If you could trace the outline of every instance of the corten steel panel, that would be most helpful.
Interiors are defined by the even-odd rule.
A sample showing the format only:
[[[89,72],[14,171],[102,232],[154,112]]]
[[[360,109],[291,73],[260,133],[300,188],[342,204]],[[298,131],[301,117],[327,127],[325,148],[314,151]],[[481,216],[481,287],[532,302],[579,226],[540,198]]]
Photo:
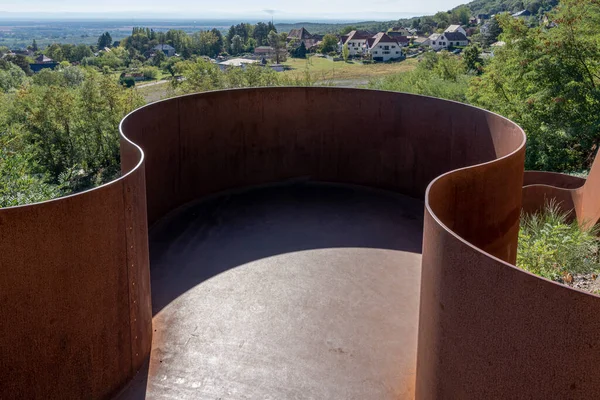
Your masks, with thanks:
[[[149,152],[146,169],[155,191],[148,190],[149,215],[152,222],[171,209],[196,198],[228,189],[301,177],[384,188],[421,198],[430,181],[447,172],[429,187],[425,225],[418,355],[417,398],[495,398],[593,396],[599,380],[596,353],[581,349],[579,337],[592,349],[596,346],[598,325],[593,321],[586,325],[599,299],[525,273],[507,263],[515,260],[523,178],[524,134],[520,128],[508,120],[482,110],[450,102],[404,94],[329,88],[279,88],[215,92],[183,97],[142,108],[124,122],[133,129],[128,134],[143,147],[160,145],[144,141],[164,135],[169,140],[156,158]],[[177,120],[156,121],[163,112],[177,114]],[[160,193],[162,187],[169,187],[168,199]]]
[[[576,189],[582,187],[585,183],[587,179],[560,173],[540,171],[525,171],[523,185],[525,187],[531,185],[547,185],[554,186],[566,189]]]
[[[212,92],[186,96],[149,105],[131,114],[123,122],[124,132],[146,151],[146,162],[149,222],[153,222],[170,210],[197,198],[232,188],[270,183],[292,178],[308,177],[314,180],[364,185],[393,190],[422,199],[427,186],[432,179],[450,170],[492,160],[508,151],[497,134],[512,123],[484,111],[456,103],[407,94],[335,88],[266,88]]]
[[[574,211],[570,216],[576,218],[579,224],[586,226],[595,225],[600,219],[600,158],[597,154],[587,179],[567,175],[558,173],[526,171],[523,192],[523,210],[528,213],[539,212],[547,202],[553,200],[565,211]]]
[[[514,262],[515,235],[518,231],[519,197],[524,151],[518,140],[506,141],[515,151],[501,159],[482,165],[452,172],[433,181],[427,193],[423,250],[416,397],[420,399],[447,398],[473,399],[494,398],[597,398],[600,391],[599,345],[600,341],[600,320],[596,317],[600,304],[597,296],[577,291],[523,271],[506,262]],[[557,197],[567,209],[574,205],[568,193],[580,190],[558,189],[543,184],[523,188],[524,201],[523,205],[526,212],[539,209],[547,198]],[[553,174],[527,173],[528,183],[538,180],[573,185],[578,181]],[[497,244],[487,236],[496,231],[495,239],[500,240]],[[584,187],[599,181],[590,179]],[[498,233],[503,231],[507,235],[503,240]],[[477,218],[486,223],[475,223]]]
[[[20,207],[0,209],[0,379],[0,399],[52,398],[61,399],[106,398],[118,391],[139,368],[141,358],[149,355],[151,312],[149,300],[147,233],[146,224],[143,169],[138,168],[123,178],[94,190],[52,201]],[[141,151],[128,143],[123,151],[132,151],[140,164]],[[133,293],[131,286],[134,282],[142,289]],[[130,304],[138,299],[141,304],[136,308]]]
[[[406,94],[335,88],[271,88],[213,92],[177,98],[147,106],[129,115],[122,123],[122,132],[148,152],[144,171],[140,153],[128,140],[122,140],[122,160],[125,177],[99,189],[47,203],[0,210],[0,295],[5,306],[0,311],[2,353],[0,383],[3,397],[102,397],[110,394],[132,376],[150,350],[149,291],[145,211],[151,223],[191,200],[228,189],[301,177],[384,188],[426,200],[416,390],[416,398],[595,398],[600,388],[598,298],[546,280],[513,268],[523,181],[524,134],[514,123],[488,112],[461,104]],[[597,220],[600,165],[595,165],[586,184],[571,194],[578,219]]]

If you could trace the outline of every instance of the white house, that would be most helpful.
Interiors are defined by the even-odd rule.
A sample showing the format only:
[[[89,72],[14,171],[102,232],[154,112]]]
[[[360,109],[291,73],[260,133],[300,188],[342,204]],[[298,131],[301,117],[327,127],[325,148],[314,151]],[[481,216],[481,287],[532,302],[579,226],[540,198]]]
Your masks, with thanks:
[[[401,44],[397,40],[390,37],[385,33],[381,32],[367,40],[367,51],[375,61],[387,61],[400,58],[403,56]]]
[[[367,48],[367,40],[373,37],[373,34],[367,31],[354,30],[345,35],[342,36],[340,41],[338,44],[338,50],[341,51],[344,44],[348,44],[349,54],[351,57],[356,56],[361,56],[366,54]]]
[[[452,46],[467,46],[469,42],[467,38],[463,33],[459,32],[445,32],[443,33],[435,33],[430,36],[425,44],[429,45],[433,49],[437,51],[443,49],[447,49]]]
[[[446,33],[450,33],[459,32],[466,36],[467,34],[465,30],[459,25],[451,25],[443,32]]]

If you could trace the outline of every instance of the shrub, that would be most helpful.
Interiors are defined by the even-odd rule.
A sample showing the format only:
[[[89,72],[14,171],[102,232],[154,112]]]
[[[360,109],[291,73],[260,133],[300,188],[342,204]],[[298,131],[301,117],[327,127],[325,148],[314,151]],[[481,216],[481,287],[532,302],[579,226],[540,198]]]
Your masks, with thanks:
[[[158,68],[154,67],[145,67],[141,69],[141,72],[146,79],[153,80],[157,79],[159,75],[159,71]]]
[[[132,77],[121,77],[120,79],[120,83],[128,88],[136,86],[135,85],[135,79]]]
[[[517,260],[517,266],[523,269],[549,279],[556,280],[563,278],[568,274],[582,274],[597,273],[600,269],[598,228],[584,229],[575,221],[569,222],[570,213],[561,211],[559,205],[555,202],[549,202],[541,213],[521,216]]]

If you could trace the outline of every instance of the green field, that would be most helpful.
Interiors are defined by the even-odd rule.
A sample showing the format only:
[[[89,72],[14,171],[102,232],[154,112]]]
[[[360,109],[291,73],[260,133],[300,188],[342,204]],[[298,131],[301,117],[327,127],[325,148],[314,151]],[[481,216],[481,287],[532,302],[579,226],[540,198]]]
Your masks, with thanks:
[[[311,57],[307,59],[297,59],[289,58],[284,64],[290,68],[281,74],[303,82],[307,69],[312,82],[317,85],[326,85],[352,87],[365,87],[371,79],[378,78],[412,70],[419,62],[415,59],[408,59],[400,62],[368,64],[364,65],[356,63],[336,62],[320,57]],[[174,95],[168,82],[158,81],[137,82],[136,88],[148,103],[164,99]],[[169,75],[163,75],[164,79]]]
[[[398,62],[368,64],[364,65],[356,63],[340,61],[334,62],[326,58],[313,56],[306,59],[299,59],[289,58],[284,64],[292,69],[283,73],[293,77],[299,77],[303,75],[308,68],[311,78],[317,82],[331,82],[335,84],[339,81],[348,81],[367,82],[371,79],[396,74],[396,73],[409,71],[415,68],[418,61],[415,59],[409,59]]]

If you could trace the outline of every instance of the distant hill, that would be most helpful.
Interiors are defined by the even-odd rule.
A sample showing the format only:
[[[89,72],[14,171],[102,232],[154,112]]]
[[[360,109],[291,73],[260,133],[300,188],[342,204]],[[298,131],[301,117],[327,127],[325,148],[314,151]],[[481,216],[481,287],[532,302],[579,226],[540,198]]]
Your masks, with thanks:
[[[527,9],[534,15],[541,15],[555,7],[558,3],[558,0],[475,0],[465,4],[455,7],[454,9],[467,5],[473,17],[482,14],[495,14],[503,12],[515,13]],[[275,25],[279,32],[288,32],[292,29],[304,27],[311,33],[315,34],[338,33],[346,27],[350,26],[356,29],[372,31],[376,32],[381,31],[386,31],[395,26],[410,26],[413,20],[419,18],[423,18],[423,16],[397,20],[385,21],[367,21],[351,23],[323,23],[315,22],[281,23]]]
[[[355,29],[373,31],[377,32],[382,31],[386,31],[394,26],[398,26],[399,22],[397,19],[393,21],[370,21],[346,23],[331,23],[309,22],[287,23],[280,23],[274,24],[279,32],[288,32],[292,29],[305,28],[312,34],[317,34],[338,33],[343,29],[350,26]]]
[[[533,14],[539,14],[550,10],[558,4],[558,0],[475,0],[465,5],[467,5],[474,16],[481,14],[496,14],[502,12],[506,12],[515,13],[519,11],[527,9]]]

